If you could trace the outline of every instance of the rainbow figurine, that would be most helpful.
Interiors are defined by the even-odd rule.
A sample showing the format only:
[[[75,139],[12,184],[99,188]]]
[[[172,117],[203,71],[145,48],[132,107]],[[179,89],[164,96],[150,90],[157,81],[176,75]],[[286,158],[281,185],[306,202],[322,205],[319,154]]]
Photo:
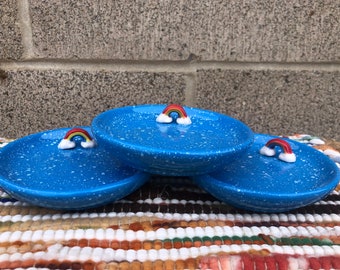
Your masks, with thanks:
[[[275,138],[270,140],[260,149],[260,153],[263,155],[268,156],[273,156],[276,154],[275,147],[277,146],[281,147],[281,148],[283,152],[280,153],[278,157],[279,159],[285,162],[292,163],[296,161],[296,156],[293,152],[289,144],[289,143],[284,140],[277,138]]]
[[[157,122],[160,123],[169,123],[173,122],[174,119],[171,116],[172,113],[176,113],[178,116],[176,120],[177,123],[183,125],[189,125],[192,123],[191,120],[186,113],[186,112],[182,106],[175,104],[170,104],[172,105],[168,105],[163,111],[156,119]]]
[[[63,150],[75,148],[76,147],[76,143],[72,140],[74,137],[78,136],[82,137],[85,141],[81,141],[81,143],[80,143],[83,148],[92,148],[96,146],[96,144],[95,142],[87,131],[81,128],[72,128],[74,129],[69,130],[64,137],[60,142],[58,145],[58,148]]]

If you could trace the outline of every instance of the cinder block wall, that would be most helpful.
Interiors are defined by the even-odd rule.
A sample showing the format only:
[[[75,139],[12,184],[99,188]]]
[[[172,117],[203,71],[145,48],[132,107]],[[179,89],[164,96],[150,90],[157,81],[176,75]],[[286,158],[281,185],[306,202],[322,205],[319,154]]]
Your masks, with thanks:
[[[150,103],[178,103],[218,111],[242,120],[257,132],[275,134],[307,133],[340,140],[340,49],[340,3],[332,0],[316,1],[293,0],[289,1],[202,1],[106,0],[102,1],[52,0],[47,1],[23,0],[0,0],[0,136],[17,137],[43,130],[66,126],[89,125],[93,117],[104,110],[126,105]]]

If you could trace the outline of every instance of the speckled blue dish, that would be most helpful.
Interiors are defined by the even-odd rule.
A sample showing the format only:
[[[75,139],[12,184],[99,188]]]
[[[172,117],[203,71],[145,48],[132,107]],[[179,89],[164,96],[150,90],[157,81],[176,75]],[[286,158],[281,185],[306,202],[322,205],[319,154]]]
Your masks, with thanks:
[[[148,178],[147,174],[122,164],[118,159],[113,158],[113,154],[98,145],[94,148],[86,149],[79,146],[83,139],[79,137],[73,138],[78,146],[70,150],[58,150],[58,144],[69,128],[63,128],[30,135],[17,140],[0,149],[0,186],[13,197],[28,203],[44,207],[60,209],[81,209],[94,207],[117,200],[129,194],[145,183]],[[89,132],[90,128],[83,128]]]
[[[92,130],[95,137],[98,142],[117,155],[128,164],[140,170],[155,174],[178,176],[189,176],[209,173],[239,157],[249,148],[253,141],[253,132],[244,123],[225,115],[210,111],[187,107],[183,107],[193,123],[189,125],[181,125],[175,122],[169,123],[157,123],[156,118],[167,105],[139,105],[137,106],[129,106],[111,110],[102,113],[95,118],[92,123]]]
[[[296,163],[287,163],[280,160],[276,157],[270,157],[264,156],[259,153],[261,147],[274,136],[256,134],[254,143],[244,158],[239,159],[222,170],[211,174],[193,178],[196,183],[208,192],[217,198],[225,202],[238,208],[261,212],[282,212],[305,206],[313,203],[323,198],[331,192],[337,185],[340,179],[340,173],[335,163],[322,153],[304,144],[288,140],[296,156]]]

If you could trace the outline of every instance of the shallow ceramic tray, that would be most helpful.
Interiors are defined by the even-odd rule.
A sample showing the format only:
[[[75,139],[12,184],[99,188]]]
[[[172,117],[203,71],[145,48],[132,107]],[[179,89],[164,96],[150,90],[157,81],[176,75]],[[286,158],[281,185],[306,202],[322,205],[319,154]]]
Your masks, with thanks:
[[[340,173],[335,163],[322,153],[304,144],[284,139],[281,140],[288,143],[292,151],[285,149],[286,145],[276,140],[271,140],[276,137],[266,135],[256,134],[254,143],[244,158],[239,159],[222,170],[209,175],[199,176],[194,178],[196,183],[212,195],[221,200],[236,207],[261,212],[277,212],[286,211],[308,205],[317,201],[323,198],[331,192],[337,185],[340,179]],[[270,145],[270,141],[277,142]]]
[[[141,170],[154,174],[184,176],[203,174],[211,172],[228,163],[235,158],[240,157],[253,142],[253,132],[244,123],[225,115],[210,111],[170,104],[172,105],[141,105],[124,107],[103,112],[92,121],[92,130],[97,141],[118,155],[128,164]]]
[[[110,153],[95,143],[91,137],[89,127],[77,129],[63,128],[30,135],[17,140],[0,149],[0,187],[17,199],[33,204],[45,207],[63,209],[83,209],[97,206],[120,199],[137,189],[148,179],[148,175],[123,164]],[[63,144],[72,149],[58,149]]]

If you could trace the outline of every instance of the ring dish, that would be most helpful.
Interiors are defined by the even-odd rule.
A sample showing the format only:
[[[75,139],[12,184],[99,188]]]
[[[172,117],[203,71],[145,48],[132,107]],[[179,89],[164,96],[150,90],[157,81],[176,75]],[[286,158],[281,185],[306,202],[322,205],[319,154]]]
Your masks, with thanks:
[[[286,139],[281,139],[268,135],[256,134],[254,143],[243,158],[240,158],[223,169],[208,175],[194,177],[194,181],[209,193],[222,201],[239,208],[253,211],[264,212],[280,212],[287,211],[305,206],[320,200],[329,194],[337,185],[340,179],[340,172],[335,163],[325,155],[317,150],[304,144]]]
[[[74,210],[96,207],[123,198],[144,184],[148,179],[148,174],[136,170],[121,163],[118,158],[95,142],[90,136],[90,129],[86,127],[76,129],[62,128],[33,134],[14,141],[0,149],[0,186],[8,193],[15,198],[31,204],[50,208]]]
[[[146,105],[130,106],[109,110],[98,115],[92,122],[92,131],[97,141],[112,152],[117,154],[124,162],[138,169],[149,173],[174,176],[189,176],[209,173],[216,170],[238,158],[248,149],[253,142],[253,133],[250,128],[240,121],[225,115],[211,111],[171,104],[167,105]]]

